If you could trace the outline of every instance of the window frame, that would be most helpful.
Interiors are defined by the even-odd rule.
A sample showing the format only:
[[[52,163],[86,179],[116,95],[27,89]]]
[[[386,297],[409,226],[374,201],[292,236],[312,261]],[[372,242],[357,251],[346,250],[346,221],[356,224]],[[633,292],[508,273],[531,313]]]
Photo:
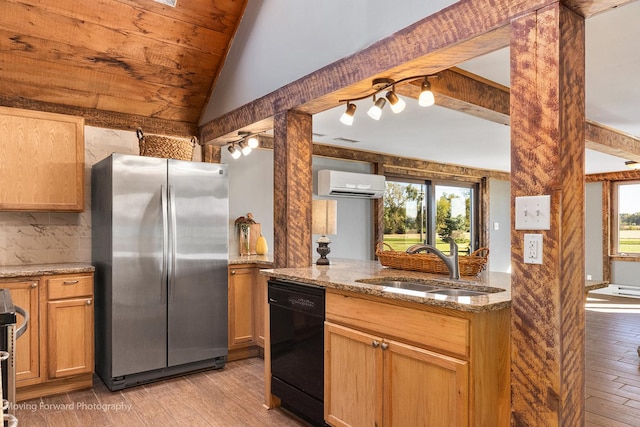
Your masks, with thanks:
[[[620,252],[619,249],[619,186],[636,185],[640,185],[640,179],[633,179],[635,180],[611,181],[611,197],[610,240],[610,257],[635,258],[640,259],[640,252]]]
[[[470,242],[469,251],[470,253],[479,248],[481,231],[480,226],[480,200],[481,196],[479,183],[474,181],[467,181],[455,180],[408,177],[396,175],[387,175],[385,181],[396,182],[406,184],[415,184],[425,186],[425,196],[423,201],[424,207],[424,214],[426,221],[425,240],[427,244],[434,244],[436,237],[436,202],[435,186],[441,186],[467,188],[471,190],[470,217]],[[384,241],[384,232],[382,238]]]

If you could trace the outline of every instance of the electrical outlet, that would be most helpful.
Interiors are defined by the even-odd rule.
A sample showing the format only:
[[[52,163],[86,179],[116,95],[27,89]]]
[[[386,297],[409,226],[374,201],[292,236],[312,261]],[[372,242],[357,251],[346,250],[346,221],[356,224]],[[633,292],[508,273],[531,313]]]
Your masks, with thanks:
[[[543,234],[524,234],[524,263],[533,264],[542,264],[543,246]]]

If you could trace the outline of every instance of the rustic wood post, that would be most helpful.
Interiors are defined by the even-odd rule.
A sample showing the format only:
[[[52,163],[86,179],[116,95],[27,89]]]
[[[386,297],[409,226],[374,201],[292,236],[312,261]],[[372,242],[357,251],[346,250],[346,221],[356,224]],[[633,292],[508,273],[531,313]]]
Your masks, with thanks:
[[[585,359],[584,224],[585,180],[584,173],[585,151],[585,40],[584,19],[558,2],[512,20],[511,45],[511,119],[512,293],[511,349],[512,361],[512,424],[516,426],[582,426],[585,420]],[[545,231],[514,230],[515,196],[551,195],[551,228]],[[543,235],[543,265],[523,264],[523,233],[539,233]]]
[[[312,136],[312,115],[290,111],[275,115],[274,122],[274,223],[274,268],[310,266],[312,258],[311,247],[311,211],[312,189],[312,155],[313,151]]]

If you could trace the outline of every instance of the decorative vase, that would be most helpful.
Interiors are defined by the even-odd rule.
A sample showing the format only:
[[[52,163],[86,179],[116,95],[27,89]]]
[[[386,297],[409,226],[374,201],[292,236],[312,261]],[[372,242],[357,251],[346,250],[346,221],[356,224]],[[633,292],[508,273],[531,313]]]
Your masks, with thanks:
[[[266,239],[261,233],[256,242],[255,249],[256,253],[259,255],[263,255],[267,254],[268,251],[268,247]]]
[[[239,239],[239,243],[240,255],[250,255],[250,228],[247,223],[240,226]]]

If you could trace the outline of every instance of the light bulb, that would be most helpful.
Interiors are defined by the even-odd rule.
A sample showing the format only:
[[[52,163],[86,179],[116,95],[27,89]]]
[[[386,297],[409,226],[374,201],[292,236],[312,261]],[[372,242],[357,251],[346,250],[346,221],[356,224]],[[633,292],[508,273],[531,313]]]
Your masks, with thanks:
[[[380,98],[375,101],[375,102],[373,106],[369,109],[367,113],[371,118],[375,120],[379,120],[381,117],[382,113],[382,109],[384,106],[386,102],[385,98]]]
[[[391,110],[396,114],[401,112],[405,109],[406,105],[405,101],[397,96],[394,91],[388,91],[386,95],[386,97],[389,101]]]
[[[432,106],[435,102],[434,96],[431,90],[431,84],[426,77],[423,83],[422,82],[421,92],[418,100],[418,104],[423,107]]]
[[[227,148],[230,153],[233,159],[237,159],[241,156],[241,152],[234,147],[236,146],[231,145]]]
[[[259,140],[254,136],[252,136],[247,139],[248,148],[249,147],[252,149],[258,148],[259,144]]]
[[[356,105],[348,102],[347,104],[347,108],[340,118],[340,121],[344,124],[350,126],[353,124],[354,118],[354,114],[356,110]]]
[[[238,145],[240,148],[243,155],[246,156],[250,154],[252,150],[247,144],[245,141],[242,141],[238,143]]]

